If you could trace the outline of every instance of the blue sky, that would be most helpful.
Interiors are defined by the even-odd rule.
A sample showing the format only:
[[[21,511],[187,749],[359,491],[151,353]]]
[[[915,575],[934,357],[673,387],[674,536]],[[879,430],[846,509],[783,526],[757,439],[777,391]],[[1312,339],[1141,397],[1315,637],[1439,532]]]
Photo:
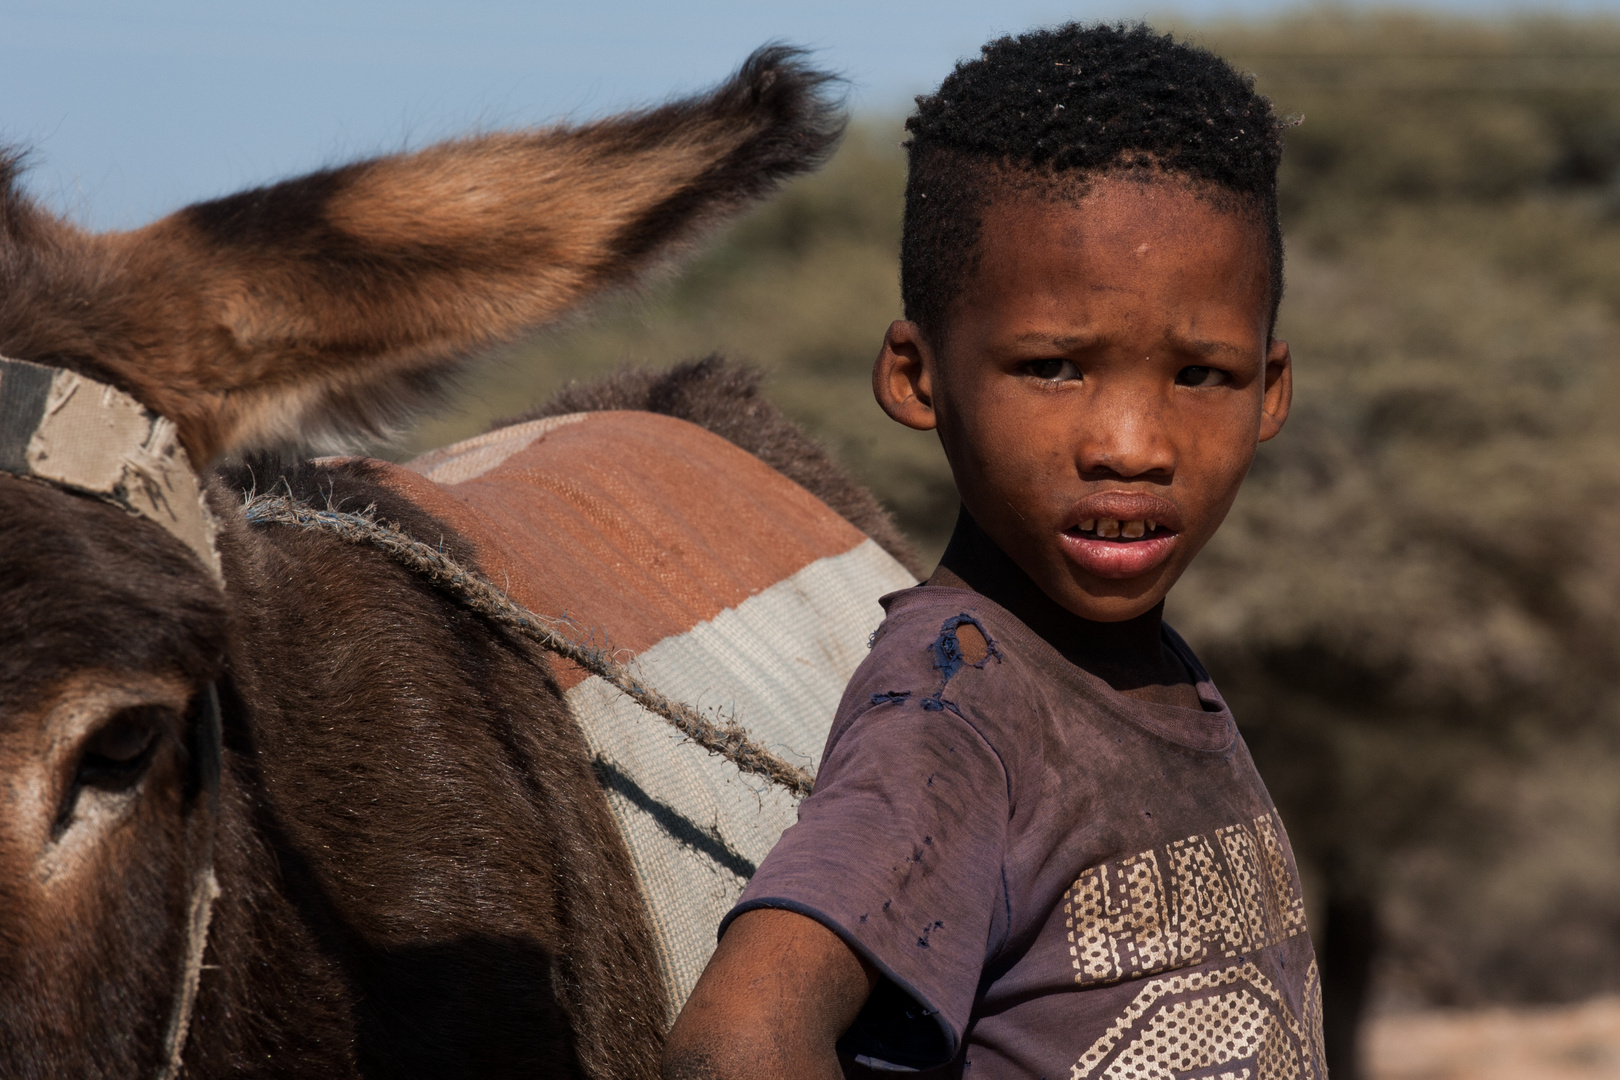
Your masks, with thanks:
[[[419,144],[473,126],[506,126],[593,115],[702,87],[722,77],[756,45],[775,38],[815,48],[818,61],[848,77],[855,108],[896,113],[990,35],[1059,20],[1134,17],[1170,9],[1192,19],[1263,14],[1286,6],[1277,0],[1184,0],[1174,3],[1115,0],[798,0],[686,0],[680,4],[647,0],[458,0],[457,4],[398,0],[52,0],[48,3],[0,1],[0,141],[31,147],[30,189],[57,208],[96,228],[132,227],[188,202],[360,155]],[[1576,0],[1560,6],[1620,12],[1620,0]],[[1450,10],[1501,10],[1450,0]]]

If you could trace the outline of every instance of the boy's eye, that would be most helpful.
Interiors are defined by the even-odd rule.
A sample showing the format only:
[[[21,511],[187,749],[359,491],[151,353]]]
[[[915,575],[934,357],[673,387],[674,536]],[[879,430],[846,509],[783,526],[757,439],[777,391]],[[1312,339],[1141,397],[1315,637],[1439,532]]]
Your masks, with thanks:
[[[1079,380],[1082,375],[1072,361],[1064,359],[1044,359],[1033,361],[1026,365],[1026,369],[1032,376],[1043,381],[1055,382]]]
[[[1220,385],[1226,381],[1228,375],[1223,371],[1212,367],[1195,365],[1186,367],[1180,370],[1176,377],[1176,384],[1181,386],[1196,387],[1204,387]]]

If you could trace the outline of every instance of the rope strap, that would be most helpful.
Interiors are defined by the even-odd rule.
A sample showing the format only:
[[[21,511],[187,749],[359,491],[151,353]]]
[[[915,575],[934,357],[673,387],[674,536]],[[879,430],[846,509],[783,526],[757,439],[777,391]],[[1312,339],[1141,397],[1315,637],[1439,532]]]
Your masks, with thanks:
[[[249,523],[277,524],[326,533],[348,542],[373,546],[483,617],[514,630],[605,681],[712,754],[728,759],[742,772],[761,777],[801,798],[810,794],[814,777],[758,744],[744,727],[731,719],[714,720],[642,683],[629,666],[614,660],[607,649],[571,640],[556,629],[563,621],[546,619],[515,602],[486,578],[456,561],[439,549],[418,541],[390,524],[376,519],[370,509],[359,514],[317,508],[286,495],[262,495],[249,498],[244,509]]]
[[[211,866],[198,876],[192,890],[188,912],[186,949],[180,976],[180,987],[166,1033],[164,1063],[158,1074],[159,1080],[177,1080],[181,1072],[190,1023],[198,992],[212,916],[212,906],[221,893],[215,874]]]

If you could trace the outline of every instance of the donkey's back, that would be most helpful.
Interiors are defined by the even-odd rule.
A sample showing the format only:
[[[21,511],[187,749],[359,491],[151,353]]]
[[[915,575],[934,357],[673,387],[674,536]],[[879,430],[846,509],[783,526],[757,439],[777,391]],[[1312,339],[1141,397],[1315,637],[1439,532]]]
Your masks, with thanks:
[[[894,555],[808,490],[739,445],[685,419],[646,411],[610,410],[547,416],[493,431],[395,467],[375,465],[378,480],[454,527],[483,571],[529,611],[556,621],[561,634],[632,660],[633,678],[664,695],[747,728],[756,742],[813,772],[840,697],[882,615],[878,597],[916,581]],[[591,762],[629,849],[658,940],[658,965],[673,1008],[684,1002],[714,947],[714,931],[761,860],[796,815],[792,793],[757,781],[692,742],[598,675],[562,658],[552,670],[590,746]],[[736,391],[736,375],[711,363],[675,371],[664,382],[701,381],[712,406],[759,407]],[[846,492],[824,468],[813,479],[830,497]],[[803,439],[796,457],[813,460],[820,452]],[[871,515],[880,538],[893,542],[880,516]]]

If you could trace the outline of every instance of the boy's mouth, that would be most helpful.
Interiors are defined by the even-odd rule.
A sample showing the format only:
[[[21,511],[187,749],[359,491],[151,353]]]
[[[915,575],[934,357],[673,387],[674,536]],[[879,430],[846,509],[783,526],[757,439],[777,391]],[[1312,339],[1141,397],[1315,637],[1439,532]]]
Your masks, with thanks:
[[[1176,545],[1180,520],[1179,509],[1167,500],[1141,492],[1106,492],[1081,500],[1071,511],[1068,524],[1058,536],[1067,557],[1094,576],[1109,579],[1131,578],[1150,571],[1168,559]]]
[[[1163,531],[1159,523],[1151,519],[1135,520],[1122,520],[1114,518],[1085,519],[1067,531],[1072,535],[1090,538],[1129,541],[1147,539]]]

